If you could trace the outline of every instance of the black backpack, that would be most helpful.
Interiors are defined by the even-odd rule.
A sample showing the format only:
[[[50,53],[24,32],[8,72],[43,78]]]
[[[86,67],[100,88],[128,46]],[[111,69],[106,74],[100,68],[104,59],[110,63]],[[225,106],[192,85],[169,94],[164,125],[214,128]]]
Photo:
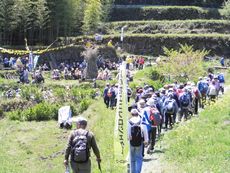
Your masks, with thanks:
[[[89,159],[89,152],[88,141],[87,137],[88,139],[88,133],[90,132],[86,131],[84,132],[86,133],[80,133],[79,131],[75,131],[76,135],[73,140],[72,145],[72,153],[71,157],[72,161],[79,163],[84,163],[88,161]]]
[[[189,106],[190,102],[190,98],[188,94],[187,93],[183,93],[185,94],[181,95],[180,100],[179,98],[181,105],[181,106],[185,108]]]
[[[141,146],[143,140],[141,128],[141,124],[140,122],[137,124],[132,123],[134,122],[129,121],[129,122],[131,126],[131,135],[132,139],[130,140],[130,144],[135,147],[140,146]]]

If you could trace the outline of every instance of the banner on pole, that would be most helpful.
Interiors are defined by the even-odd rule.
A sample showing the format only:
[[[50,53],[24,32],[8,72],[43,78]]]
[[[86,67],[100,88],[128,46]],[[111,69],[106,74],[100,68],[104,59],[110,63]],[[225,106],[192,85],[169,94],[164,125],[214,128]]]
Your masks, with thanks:
[[[118,163],[124,164],[127,163],[128,147],[127,127],[128,118],[128,114],[127,95],[127,88],[126,69],[126,64],[124,61],[120,67],[119,72],[118,87],[117,106],[115,123],[114,138],[114,150],[115,162]]]

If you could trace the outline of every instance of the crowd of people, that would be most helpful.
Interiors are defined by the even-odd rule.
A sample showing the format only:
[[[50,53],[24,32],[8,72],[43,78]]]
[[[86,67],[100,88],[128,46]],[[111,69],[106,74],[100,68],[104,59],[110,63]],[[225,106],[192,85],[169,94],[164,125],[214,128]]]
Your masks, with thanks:
[[[174,124],[186,120],[191,116],[198,114],[200,108],[204,108],[206,104],[216,101],[220,94],[224,94],[224,87],[225,79],[223,73],[214,74],[210,73],[205,77],[199,77],[198,83],[190,82],[182,83],[180,84],[176,82],[171,84],[166,85],[157,91],[153,86],[146,84],[143,86],[139,86],[132,90],[128,85],[127,88],[127,92],[128,102],[134,101],[128,108],[130,112],[131,116],[128,121],[128,138],[130,146],[130,168],[132,173],[141,173],[143,158],[145,154],[144,150],[147,149],[146,153],[150,155],[154,150],[157,136],[160,136],[163,128],[166,131],[173,128]],[[90,172],[91,166],[89,150],[92,148],[97,158],[98,164],[101,161],[99,149],[98,148],[93,134],[85,129],[87,125],[87,120],[81,117],[77,122],[77,130],[70,134],[65,154],[64,164],[67,166],[69,157],[71,154],[71,166],[74,172],[84,171],[86,172]],[[51,73],[51,78],[54,80],[60,80],[63,74],[64,79],[85,79],[85,70],[87,66],[87,62],[85,61],[74,63],[70,65],[66,63],[61,63],[57,69],[53,69]],[[19,72],[20,83],[29,83],[29,78],[28,59],[23,59],[19,58],[17,59],[4,60],[4,67],[15,65]],[[107,83],[103,93],[104,102],[107,108],[113,109],[117,106],[118,89],[119,85]],[[111,70],[115,70],[119,68],[119,63],[99,60],[97,63],[99,69],[98,73],[97,80],[112,80],[112,75]],[[143,69],[145,62],[144,56],[130,56],[125,59],[127,72],[127,81],[133,81],[132,76],[130,71],[134,69]],[[43,71],[49,71],[50,69],[47,64],[43,64],[36,69],[32,74],[33,83],[39,83],[44,82]]]
[[[130,143],[130,147],[131,173],[140,173],[144,154],[144,146],[147,146],[147,153],[151,153],[154,149],[157,135],[159,136],[161,133],[162,127],[166,132],[168,129],[172,129],[174,124],[180,122],[183,118],[183,120],[187,120],[190,116],[198,114],[199,108],[204,108],[204,106],[210,102],[214,102],[218,97],[220,93],[224,94],[224,85],[225,81],[223,73],[219,73],[215,75],[210,73],[207,77],[200,77],[198,82],[196,84],[192,82],[188,82],[184,84],[179,84],[176,82],[172,84],[166,85],[158,91],[155,91],[154,87],[146,85],[142,87],[141,86],[137,87],[134,96],[135,103],[130,106],[129,109],[131,113],[131,117],[129,120],[128,134]],[[137,136],[140,131],[142,135]]]

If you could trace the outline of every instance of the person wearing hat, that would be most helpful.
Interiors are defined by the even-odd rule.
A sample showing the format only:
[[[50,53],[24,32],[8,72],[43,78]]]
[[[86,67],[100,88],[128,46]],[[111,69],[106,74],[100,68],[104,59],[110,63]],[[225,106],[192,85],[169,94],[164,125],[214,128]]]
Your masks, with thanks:
[[[156,107],[156,101],[152,98],[151,98],[146,102],[147,107],[144,108],[142,116],[142,124],[146,125],[148,132],[149,139],[150,143],[148,147],[147,153],[150,153],[151,150],[154,150],[156,138],[157,130],[158,125],[154,123],[153,124],[153,120],[151,120],[151,115],[156,113],[156,114],[160,115],[160,114]],[[159,129],[158,133],[160,133],[160,129]]]
[[[100,153],[94,136],[92,132],[86,130],[87,124],[87,120],[83,117],[78,117],[76,120],[77,129],[73,131],[70,135],[68,139],[67,147],[65,151],[65,155],[64,164],[67,167],[69,163],[69,155],[70,157],[70,164],[73,171],[73,173],[91,173],[91,166],[90,153],[90,149],[92,148],[95,155],[96,155],[97,161],[99,163],[101,162]]]
[[[146,126],[142,125],[142,121],[138,111],[137,109],[132,109],[131,112],[131,117],[128,122],[128,138],[130,146],[130,173],[141,173],[142,166],[143,160],[143,156],[142,152],[144,147],[142,146],[147,145],[148,141],[148,136]]]

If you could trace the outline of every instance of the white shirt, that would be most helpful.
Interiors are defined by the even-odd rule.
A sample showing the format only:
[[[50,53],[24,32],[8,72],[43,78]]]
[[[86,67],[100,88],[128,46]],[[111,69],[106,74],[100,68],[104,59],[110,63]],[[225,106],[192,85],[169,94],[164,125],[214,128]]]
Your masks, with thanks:
[[[149,141],[147,128],[146,125],[141,124],[141,127],[142,135],[144,138],[144,142],[148,143],[147,142]],[[132,117],[129,121],[130,121],[135,124],[137,124],[141,122],[141,120],[140,116],[132,116]],[[132,127],[130,123],[128,122],[128,140],[131,140],[131,127]]]

